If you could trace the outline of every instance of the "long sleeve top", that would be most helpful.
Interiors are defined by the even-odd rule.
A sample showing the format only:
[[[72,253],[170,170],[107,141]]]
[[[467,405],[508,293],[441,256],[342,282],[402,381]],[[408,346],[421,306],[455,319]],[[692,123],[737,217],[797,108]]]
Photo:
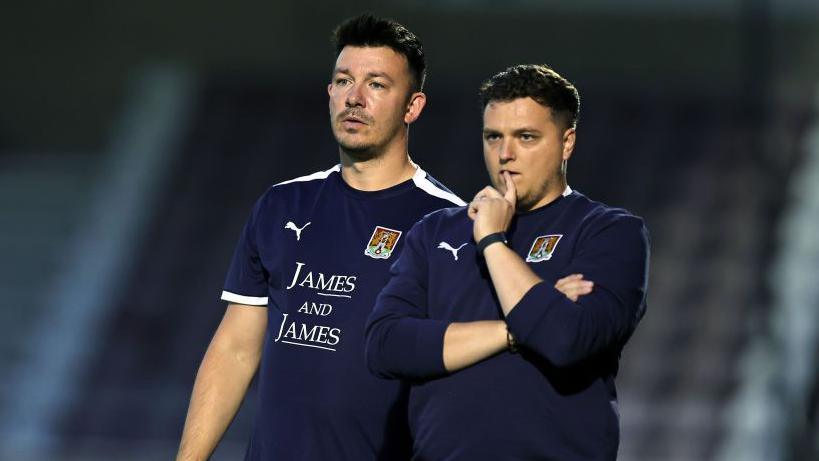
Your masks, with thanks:
[[[622,209],[608,207],[573,191],[536,210],[516,215],[508,231],[509,245],[543,281],[531,288],[505,318],[509,329],[520,346],[520,353],[504,352],[455,373],[447,374],[443,362],[444,334],[449,323],[504,319],[485,261],[477,254],[472,237],[472,224],[465,207],[443,209],[428,215],[409,231],[404,252],[391,268],[392,277],[378,297],[366,327],[366,356],[369,369],[380,377],[405,379],[412,384],[409,400],[409,419],[413,440],[414,460],[615,459],[619,440],[619,420],[614,382],[622,349],[644,313],[648,273],[649,239],[643,220]],[[593,291],[573,302],[554,288],[555,280],[577,272],[595,283]]]

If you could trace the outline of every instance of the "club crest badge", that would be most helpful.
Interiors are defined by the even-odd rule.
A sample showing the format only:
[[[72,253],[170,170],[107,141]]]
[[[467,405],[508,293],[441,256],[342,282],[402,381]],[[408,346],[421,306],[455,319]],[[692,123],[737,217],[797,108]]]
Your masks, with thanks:
[[[370,239],[365,249],[364,254],[376,259],[388,259],[391,255],[402,233],[401,231],[395,230],[380,226],[376,226]]]
[[[562,234],[554,234],[552,235],[538,236],[533,243],[526,259],[527,262],[538,262],[550,260],[559,241],[562,237]]]

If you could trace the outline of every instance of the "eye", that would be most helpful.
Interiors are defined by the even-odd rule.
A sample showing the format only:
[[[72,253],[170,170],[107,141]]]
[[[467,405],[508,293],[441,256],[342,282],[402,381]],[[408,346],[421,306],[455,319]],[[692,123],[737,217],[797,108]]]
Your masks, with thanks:
[[[349,79],[344,77],[338,77],[340,78],[336,78],[334,82],[336,86],[344,86],[350,83]]]
[[[484,136],[484,140],[487,142],[494,142],[500,139],[500,135],[496,133],[485,133]]]
[[[387,87],[385,85],[381,83],[376,81],[372,81],[371,83],[370,81],[370,87],[374,89],[383,89]]]
[[[519,137],[522,141],[526,142],[530,142],[536,140],[537,138],[538,137],[534,134],[530,133],[521,133]]]

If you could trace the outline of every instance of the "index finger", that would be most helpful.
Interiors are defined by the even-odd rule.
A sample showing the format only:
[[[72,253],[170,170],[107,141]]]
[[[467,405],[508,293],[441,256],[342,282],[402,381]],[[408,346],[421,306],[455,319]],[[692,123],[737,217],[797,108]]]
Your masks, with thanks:
[[[506,190],[504,196],[504,198],[514,206],[515,206],[516,202],[516,187],[510,173],[508,171],[504,171],[503,174],[504,180],[505,178]]]

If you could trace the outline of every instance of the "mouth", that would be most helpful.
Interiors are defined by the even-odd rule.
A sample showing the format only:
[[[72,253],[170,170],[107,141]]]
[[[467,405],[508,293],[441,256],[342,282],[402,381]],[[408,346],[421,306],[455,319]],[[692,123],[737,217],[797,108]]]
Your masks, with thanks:
[[[349,132],[357,132],[362,129],[368,125],[365,121],[355,117],[343,117],[340,124],[343,130]]]
[[[355,128],[367,125],[369,124],[367,118],[362,116],[349,113],[345,113],[340,116],[340,121],[342,125],[348,128]]]
[[[521,173],[515,171],[504,169],[503,169],[499,171],[499,175],[502,180],[505,172],[510,174],[510,175],[513,180],[517,177],[520,176]]]

